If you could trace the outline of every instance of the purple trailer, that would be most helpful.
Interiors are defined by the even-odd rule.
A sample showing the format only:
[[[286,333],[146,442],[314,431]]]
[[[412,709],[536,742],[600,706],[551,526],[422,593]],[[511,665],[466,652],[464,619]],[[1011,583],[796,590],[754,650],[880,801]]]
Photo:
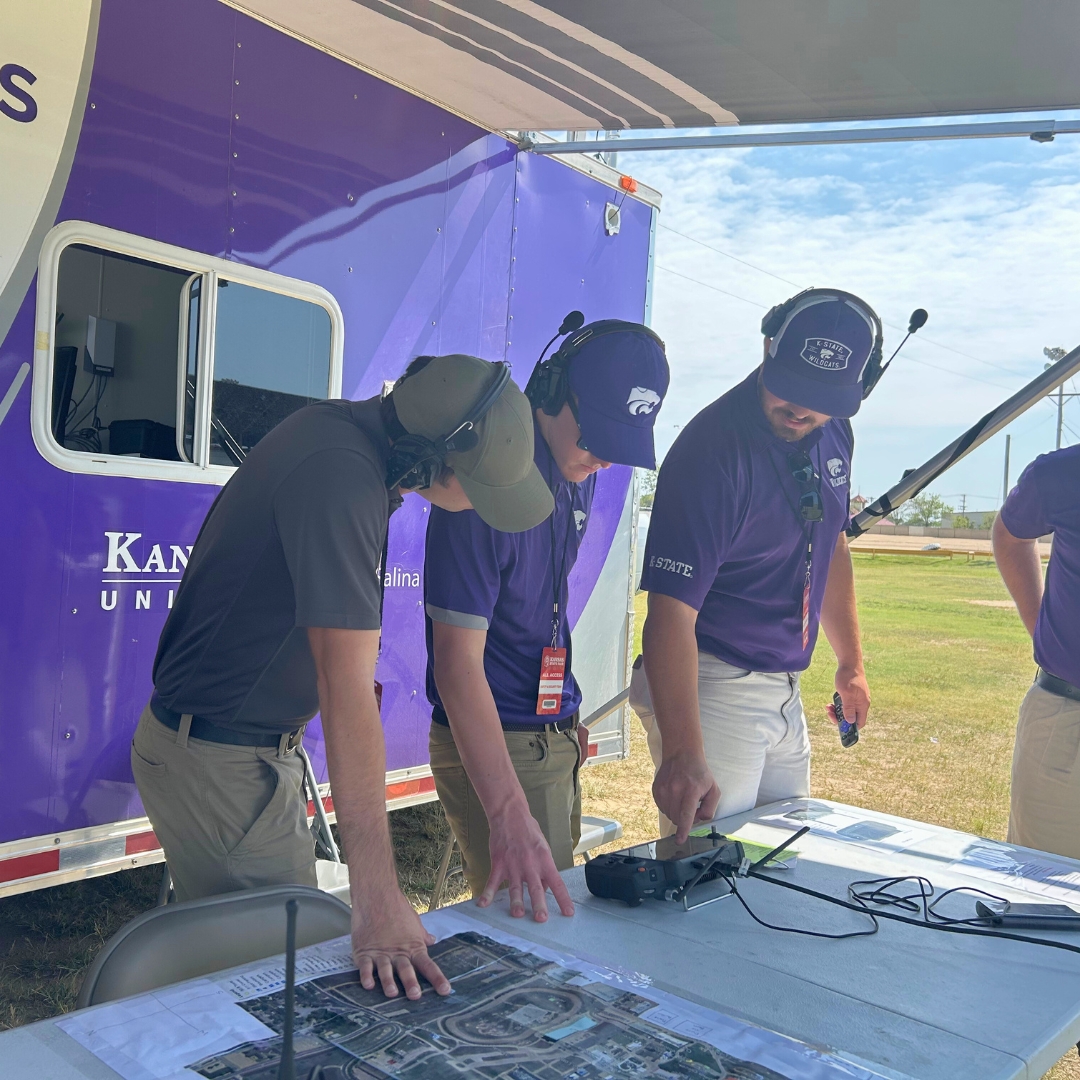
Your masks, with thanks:
[[[592,157],[542,158],[307,41],[217,0],[58,0],[48,6],[17,0],[7,5],[0,57],[0,149],[4,178],[0,224],[0,453],[4,454],[0,640],[0,719],[5,747],[0,777],[0,896],[162,860],[129,772],[129,741],[146,699],[157,640],[204,514],[248,448],[290,411],[320,397],[371,397],[417,353],[465,352],[509,362],[520,385],[566,312],[648,321],[650,264],[658,197]],[[571,619],[596,763],[626,755],[628,658],[636,512],[632,470],[616,467],[600,476],[590,529],[571,580]],[[386,574],[384,646],[380,660],[390,808],[435,798],[427,756],[421,582],[426,503],[409,498],[393,520]],[[326,781],[321,732],[316,721],[307,740],[317,776]]]

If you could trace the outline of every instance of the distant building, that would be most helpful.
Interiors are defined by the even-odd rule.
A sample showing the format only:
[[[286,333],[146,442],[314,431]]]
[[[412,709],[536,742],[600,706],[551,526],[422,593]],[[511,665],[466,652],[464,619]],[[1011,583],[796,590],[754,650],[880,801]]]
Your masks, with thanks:
[[[949,513],[942,515],[942,528],[968,528],[980,530],[989,529],[992,525],[997,513],[996,509],[987,511],[967,511],[962,515],[957,512]],[[962,523],[957,525],[956,520],[965,516],[970,524]]]
[[[869,504],[870,500],[860,494],[857,494],[850,499],[851,511],[853,515],[859,513]]]

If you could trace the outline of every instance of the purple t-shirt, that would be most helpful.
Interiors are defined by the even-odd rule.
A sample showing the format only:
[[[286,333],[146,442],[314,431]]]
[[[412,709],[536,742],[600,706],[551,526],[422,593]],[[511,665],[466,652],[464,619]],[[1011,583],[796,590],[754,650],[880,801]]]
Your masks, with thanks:
[[[524,724],[551,723],[573,715],[580,708],[581,694],[571,672],[565,680],[559,714],[536,714],[542,650],[551,644],[555,576],[559,582],[558,647],[567,648],[570,636],[566,613],[569,575],[585,533],[595,486],[595,474],[579,484],[569,483],[561,475],[540,432],[536,428],[534,461],[554,494],[555,508],[551,517],[527,532],[503,533],[485,524],[474,511],[448,512],[432,506],[426,539],[425,588],[427,651],[427,694],[437,720],[444,715],[434,676],[431,620],[488,631],[483,665],[504,728]]]
[[[853,438],[849,422],[835,418],[796,444],[782,441],[771,432],[759,402],[756,372],[696,415],[675,441],[659,472],[640,588],[676,598],[699,611],[696,627],[699,648],[737,667],[762,672],[793,672],[807,669],[817,637],[819,617],[831,559],[839,535],[849,522],[849,479]],[[811,525],[798,514],[799,487],[791,472],[787,456],[799,450],[807,452],[819,476],[824,519]],[[802,648],[802,604],[808,540],[812,546],[808,647]]]
[[[1034,658],[1042,669],[1076,686],[1080,686],[1080,444],[1040,456],[1026,467],[1001,510],[1002,523],[1015,537],[1030,539],[1053,533],[1052,553],[1046,576],[1045,590],[1034,634]]]

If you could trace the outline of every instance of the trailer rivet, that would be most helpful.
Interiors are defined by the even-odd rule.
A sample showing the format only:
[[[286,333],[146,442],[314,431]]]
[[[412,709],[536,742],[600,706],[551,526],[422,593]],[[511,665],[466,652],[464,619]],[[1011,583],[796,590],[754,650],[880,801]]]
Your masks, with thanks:
[[[441,233],[441,227],[437,227],[437,233]]]
[[[349,266],[351,267],[348,267],[348,272],[352,273],[353,271],[353,267]]]
[[[91,103],[90,106],[91,110],[96,109],[96,105],[95,103]]]
[[[234,114],[234,119],[238,120],[240,119],[240,115],[237,113],[238,114]]]
[[[237,196],[237,191],[233,190],[235,191],[232,191],[232,196],[235,197]]]
[[[234,151],[232,155],[234,159],[238,157],[238,153]]]
[[[239,80],[235,80],[234,83],[234,85],[238,86],[240,85],[240,81]]]
[[[73,608],[72,611],[72,615],[77,614],[77,608]]]
[[[55,837],[54,840],[54,845],[59,845],[61,842],[61,838],[59,837]]]
[[[351,193],[347,195],[348,201],[352,202],[355,201],[355,196]]]
[[[64,734],[64,739],[69,741],[72,737],[72,732],[67,730]]]

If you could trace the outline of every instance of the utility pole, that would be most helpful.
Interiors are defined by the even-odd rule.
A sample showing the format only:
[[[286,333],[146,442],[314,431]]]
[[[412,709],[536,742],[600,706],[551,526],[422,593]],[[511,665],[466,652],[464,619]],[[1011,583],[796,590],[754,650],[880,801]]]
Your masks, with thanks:
[[[1005,444],[1004,467],[1004,478],[1002,503],[1003,505],[1008,496],[1009,492],[1009,465],[1011,442],[1011,434],[1006,434]]]
[[[1072,393],[1066,394],[1063,383],[1057,390],[1057,408],[1056,449],[1060,449],[1062,445],[1063,431],[1063,413],[1065,399],[1080,397],[1079,393]],[[1044,370],[1048,368],[1066,355],[1066,350],[1060,347],[1044,347],[1043,352],[1049,362],[1044,365]]]
[[[966,494],[960,494],[961,501],[960,514],[962,515],[966,515]]]

